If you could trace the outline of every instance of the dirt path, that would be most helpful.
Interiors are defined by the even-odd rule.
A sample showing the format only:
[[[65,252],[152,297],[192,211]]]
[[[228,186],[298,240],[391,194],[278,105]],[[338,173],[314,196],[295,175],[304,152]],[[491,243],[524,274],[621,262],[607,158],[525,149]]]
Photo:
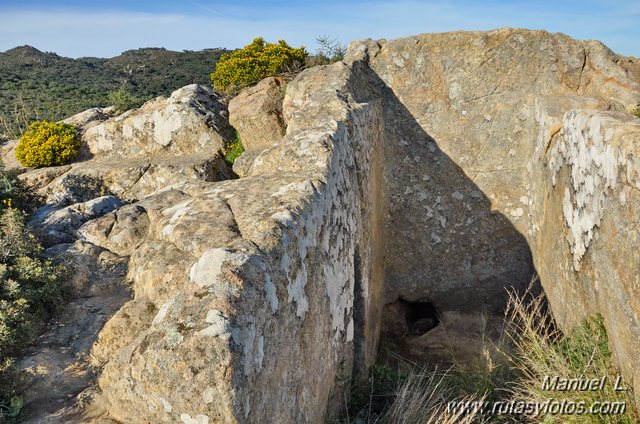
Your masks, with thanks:
[[[29,372],[28,381],[22,391],[26,404],[20,416],[24,423],[108,423],[113,422],[96,410],[88,411],[86,407],[96,391],[96,375],[88,360],[91,348],[99,332],[107,321],[131,296],[125,282],[128,258],[119,256],[88,243],[78,241],[72,245],[68,244],[54,246],[46,252],[52,254],[70,254],[76,266],[72,282],[75,292],[64,312],[56,321],[51,323],[38,342],[19,363],[19,368]]]

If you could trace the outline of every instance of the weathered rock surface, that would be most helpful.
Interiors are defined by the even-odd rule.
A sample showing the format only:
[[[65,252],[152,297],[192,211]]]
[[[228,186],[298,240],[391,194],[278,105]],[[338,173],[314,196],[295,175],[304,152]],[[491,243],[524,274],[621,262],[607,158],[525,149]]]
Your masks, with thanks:
[[[147,221],[132,226],[141,243],[131,255],[129,270],[136,297],[102,330],[91,357],[104,368],[98,382],[112,417],[124,422],[320,422],[338,412],[344,375],[350,375],[355,355],[362,358],[365,345],[354,345],[354,336],[373,314],[362,302],[380,292],[380,278],[374,280],[375,241],[370,225],[376,209],[370,194],[376,190],[371,177],[381,162],[375,156],[380,114],[379,107],[341,99],[313,132],[289,132],[280,145],[267,150],[255,167],[259,178],[250,177],[208,185],[188,185],[152,196],[136,204],[144,209]],[[350,71],[341,63],[332,67],[333,80],[324,78],[322,68],[304,73],[291,88],[292,93],[315,88],[318,96],[332,102],[338,91],[346,92]],[[114,245],[113,232],[105,234],[110,222],[120,223],[120,210],[115,217],[105,215],[99,224],[88,223],[81,231],[102,247]],[[312,104],[297,112],[300,119],[316,120],[317,108]],[[367,125],[349,130],[337,121],[357,120]],[[372,336],[377,324],[368,320]],[[154,314],[141,315],[138,311],[150,311]],[[130,231],[125,238],[135,240]]]
[[[281,78],[270,77],[263,80],[255,86],[244,89],[229,102],[229,122],[238,132],[241,138],[243,146],[246,151],[261,151],[280,141],[285,133],[285,124],[282,114],[282,103],[287,83]]]
[[[232,137],[226,117],[226,109],[220,96],[208,88],[193,84],[177,90],[167,99],[160,97],[145,103],[140,109],[135,109],[84,130],[82,138],[92,156],[109,157],[139,157],[159,155],[178,155],[199,153],[210,154],[221,150],[227,137]]]
[[[196,85],[191,85],[175,91],[169,98],[158,98],[148,102],[142,107],[111,118],[113,109],[90,109],[66,120],[79,126],[82,142],[81,153],[77,161],[65,166],[30,170],[20,176],[21,180],[30,186],[50,204],[70,204],[87,201],[99,196],[111,195],[130,200],[140,199],[173,184],[201,181],[217,181],[229,178],[230,173],[221,155],[222,147],[227,139],[233,136],[233,130],[228,123],[226,107],[221,97],[208,88]],[[2,154],[9,156],[14,153],[8,145]]]
[[[504,290],[509,287],[522,288],[528,284],[533,273],[532,258],[526,235],[532,218],[527,212],[531,199],[526,191],[531,179],[525,168],[536,147],[535,98],[559,94],[604,97],[608,108],[621,109],[640,100],[639,85],[616,64],[617,56],[600,43],[577,41],[561,34],[506,29],[486,32],[463,32],[423,35],[386,42],[363,41],[351,44],[347,60],[369,75],[370,85],[378,87],[375,95],[384,98],[385,128],[385,157],[396,158],[385,167],[388,197],[387,228],[387,262],[385,269],[389,302],[401,297],[407,300],[429,299],[440,309],[485,309],[499,312],[504,306]]]
[[[620,58],[597,41],[575,41],[563,35],[521,30],[499,30],[490,32],[431,34],[385,42],[365,41],[351,44],[346,62],[368,76],[370,86],[377,88],[372,97],[382,97],[385,120],[385,157],[398,158],[385,167],[387,200],[385,266],[387,300],[430,301],[445,316],[455,311],[485,310],[497,312],[503,307],[505,288],[522,289],[530,280],[535,265],[559,322],[569,328],[590,314],[602,313],[624,376],[638,388],[638,361],[630,359],[638,348],[638,307],[632,294],[638,283],[637,228],[637,189],[635,185],[638,119],[620,112],[640,102],[640,81],[634,71],[639,61]]]
[[[64,243],[70,243],[74,241],[78,238],[77,230],[86,222],[110,212],[126,204],[114,196],[104,196],[82,203],[78,203],[62,208],[58,208],[53,205],[44,206],[34,213],[28,224],[34,228],[36,233],[43,241],[47,246]]]
[[[93,108],[79,113],[63,120],[62,122],[74,125],[84,131],[88,130],[91,127],[101,123],[117,115],[117,110],[113,107],[99,108]]]
[[[640,304],[637,297],[640,266],[638,219],[640,215],[640,120],[628,114],[603,110],[591,110],[585,102],[577,108],[561,113],[557,105],[566,103],[565,99],[550,98],[538,103],[538,118],[540,133],[538,148],[530,166],[531,174],[537,181],[530,186],[532,202],[528,210],[532,218],[529,232],[536,265],[556,317],[565,327],[572,327],[588,316],[598,313],[602,314],[612,348],[627,384],[633,387],[636,394],[640,393],[640,361],[637,354],[640,337]]]

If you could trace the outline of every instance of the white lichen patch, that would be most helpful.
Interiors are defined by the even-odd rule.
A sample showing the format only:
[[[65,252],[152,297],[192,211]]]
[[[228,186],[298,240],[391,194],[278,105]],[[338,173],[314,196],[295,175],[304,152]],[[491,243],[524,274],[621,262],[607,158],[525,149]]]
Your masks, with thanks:
[[[210,386],[208,386],[203,390],[202,395],[202,397],[205,404],[213,403],[217,395],[217,392],[215,388]]]
[[[510,215],[515,218],[519,218],[523,216],[524,215],[524,211],[523,208],[519,207],[510,211]]]
[[[154,127],[154,141],[162,146],[167,146],[173,141],[173,132],[181,128],[183,124],[182,119],[182,114],[176,110],[173,114],[171,109],[175,109],[175,105],[172,105],[163,113],[159,111],[155,111],[152,116],[152,119]]]
[[[191,417],[191,415],[184,413],[180,415],[181,422],[185,424],[209,424],[209,419],[210,418],[205,415],[199,414],[195,416],[195,418]]]
[[[192,266],[189,273],[190,281],[201,287],[207,287],[212,285],[216,282],[218,277],[221,272],[222,266],[225,260],[229,259],[230,254],[227,250],[220,248],[215,248],[205,251],[200,257]]]
[[[172,405],[164,398],[163,397],[159,397],[158,399],[163,408],[166,413],[171,413],[173,409]]]
[[[202,330],[198,332],[199,335],[209,337],[214,337],[226,335],[230,335],[231,331],[230,323],[228,318],[223,315],[221,311],[215,310],[209,310],[205,319],[206,323],[210,324],[209,326]]]
[[[281,211],[283,212],[278,212],[271,215],[271,218],[275,220],[277,222],[284,226],[291,226],[294,220],[293,214],[289,211]]]
[[[152,323],[155,325],[159,324],[163,321],[167,314],[170,308],[174,303],[175,299],[173,299],[162,305],[162,306],[154,318]]]
[[[458,191],[454,191],[451,195],[455,200],[462,201],[464,199],[464,195]]]
[[[279,305],[276,288],[271,277],[268,273],[264,273],[264,283],[265,293],[270,306],[273,313],[275,313],[278,309],[278,305]]]
[[[563,193],[563,215],[569,231],[567,238],[574,260],[574,268],[577,272],[580,268],[580,260],[585,254],[592,240],[596,237],[595,230],[599,226],[605,210],[605,202],[619,182],[619,175],[628,173],[629,165],[628,160],[614,140],[616,128],[621,122],[611,113],[583,110],[576,110],[565,113],[560,141],[552,147],[549,164],[553,171],[551,184],[556,185],[559,172],[565,165],[570,168],[570,180]]]
[[[187,215],[190,210],[189,206],[192,202],[192,198],[188,200],[184,201],[162,211],[162,215],[166,217],[170,217],[167,224],[163,228],[161,233],[165,236],[170,236],[173,232],[176,225],[183,216]]]
[[[297,306],[296,312],[297,316],[303,319],[309,309],[308,300],[304,289],[307,283],[307,274],[306,267],[303,263],[300,269],[297,273],[294,281],[287,286],[288,296],[288,302],[296,302]]]
[[[303,193],[312,194],[314,191],[314,187],[311,181],[307,180],[304,181],[291,183],[284,186],[279,189],[270,196],[275,197],[279,197],[287,195],[291,193]]]

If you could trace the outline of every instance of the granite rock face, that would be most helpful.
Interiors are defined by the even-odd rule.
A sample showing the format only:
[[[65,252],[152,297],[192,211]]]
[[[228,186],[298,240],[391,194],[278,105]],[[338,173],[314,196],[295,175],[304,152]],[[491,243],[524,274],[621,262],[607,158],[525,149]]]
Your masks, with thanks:
[[[524,290],[537,269],[556,317],[567,329],[592,313],[603,313],[614,351],[626,378],[637,386],[638,304],[633,293],[638,286],[639,120],[623,111],[640,102],[636,60],[619,58],[600,43],[573,40],[563,35],[521,29],[422,35],[391,41],[352,42],[344,62],[305,70],[290,83],[281,102],[273,79],[245,92],[232,108],[231,118],[248,148],[241,178],[232,180],[216,150],[230,137],[224,102],[207,89],[190,86],[121,116],[104,120],[88,112],[83,136],[94,158],[62,167],[27,171],[22,177],[54,205],[67,234],[80,238],[74,248],[127,266],[117,277],[129,283],[132,297],[114,309],[100,332],[84,341],[83,357],[96,371],[97,387],[83,420],[58,414],[53,422],[204,423],[323,423],[338,414],[352,378],[359,378],[374,361],[383,328],[415,334],[438,326],[436,315],[406,322],[414,304],[430,310],[463,337],[480,313],[501,314],[508,290]],[[85,202],[110,194],[127,201],[85,218],[74,214],[87,209]],[[433,348],[446,336],[440,327],[421,347]],[[68,244],[50,248],[75,251]]]
[[[591,314],[601,313],[626,380],[638,387],[638,362],[631,357],[638,348],[638,306],[633,293],[638,284],[637,227],[637,175],[638,120],[624,111],[640,102],[640,83],[637,72],[638,59],[620,58],[599,42],[573,40],[561,34],[509,29],[492,31],[430,34],[391,41],[367,41],[352,43],[346,61],[368,77],[373,97],[382,98],[385,127],[384,156],[396,159],[386,165],[385,275],[386,301],[430,301],[440,311],[445,328],[448,315],[476,310],[500,311],[504,305],[506,289],[524,289],[536,269],[557,318],[567,329]]]
[[[229,123],[239,132],[245,151],[261,151],[279,141],[285,133],[285,124],[282,114],[282,103],[287,83],[281,78],[270,77],[263,80],[256,85],[243,90],[229,102]]]
[[[194,84],[182,88],[173,92],[169,98],[160,97],[144,104],[141,108],[132,110],[116,117],[92,126],[84,131],[82,138],[91,155],[102,157],[140,157],[158,155],[177,155],[215,152],[222,149],[225,138],[231,136],[226,116],[226,110],[220,96],[208,88]]]
[[[598,313],[602,314],[612,348],[627,384],[633,387],[636,394],[640,393],[640,363],[637,354],[640,337],[640,304],[637,297],[640,266],[638,219],[640,215],[640,120],[629,114],[589,108],[588,101],[576,108],[558,115],[557,103],[566,104],[565,100],[552,98],[539,103],[540,148],[530,166],[531,171],[537,182],[531,186],[532,203],[528,213],[533,217],[529,233],[536,266],[557,320],[569,329],[586,317]]]
[[[522,288],[528,284],[533,273],[532,258],[527,236],[532,218],[527,212],[531,201],[526,189],[532,182],[526,167],[534,152],[537,129],[535,118],[535,100],[542,96],[561,94],[604,97],[608,108],[620,110],[639,101],[638,85],[616,64],[617,56],[600,43],[577,41],[561,34],[520,30],[498,30],[487,32],[463,32],[423,35],[386,42],[367,41],[352,43],[347,59],[368,73],[371,85],[377,87],[376,95],[383,98],[385,118],[385,157],[394,158],[385,168],[388,210],[386,223],[387,237],[387,260],[385,271],[389,302],[400,297],[406,300],[428,299],[442,310],[478,308],[498,312],[503,309],[505,287]]]
[[[104,327],[92,352],[95,364],[103,369],[98,382],[112,418],[125,422],[321,422],[337,414],[345,384],[354,366],[354,358],[374,358],[376,341],[365,338],[375,336],[377,313],[362,303],[379,296],[381,281],[373,264],[380,263],[373,221],[379,220],[373,179],[382,163],[376,151],[379,141],[381,118],[379,105],[361,104],[347,98],[350,70],[343,63],[304,72],[289,88],[291,95],[313,89],[320,102],[298,106],[295,101],[287,102],[289,113],[296,115],[296,126],[310,130],[289,132],[279,144],[266,150],[253,168],[257,176],[210,184],[187,184],[147,198],[127,207],[85,225],[80,231],[95,244],[130,255],[129,276],[136,296]],[[318,105],[335,104],[319,121]],[[366,322],[371,329],[369,335],[361,334]],[[363,123],[348,129],[346,122]],[[152,311],[140,319],[139,310]],[[123,214],[129,219],[119,229]]]

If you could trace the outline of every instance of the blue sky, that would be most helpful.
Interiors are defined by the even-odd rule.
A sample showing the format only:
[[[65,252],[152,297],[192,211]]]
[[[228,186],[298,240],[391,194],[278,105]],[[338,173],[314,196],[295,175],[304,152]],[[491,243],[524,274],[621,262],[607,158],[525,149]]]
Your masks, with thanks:
[[[541,0],[535,1],[459,0],[428,1],[424,0],[379,0],[375,1],[305,0],[228,1],[210,0],[109,0],[94,2],[83,0],[0,0],[0,51],[24,44],[70,57],[92,56],[111,57],[125,50],[143,47],[163,47],[174,50],[195,50],[212,47],[241,47],[259,35],[271,42],[283,38],[293,45],[305,45],[311,52],[316,48],[315,39],[321,35],[327,35],[346,43],[351,40],[365,38],[394,38],[422,33],[458,30],[484,30],[503,27],[520,27],[566,33],[578,39],[599,39],[620,54],[640,57],[640,0],[566,1]]]

